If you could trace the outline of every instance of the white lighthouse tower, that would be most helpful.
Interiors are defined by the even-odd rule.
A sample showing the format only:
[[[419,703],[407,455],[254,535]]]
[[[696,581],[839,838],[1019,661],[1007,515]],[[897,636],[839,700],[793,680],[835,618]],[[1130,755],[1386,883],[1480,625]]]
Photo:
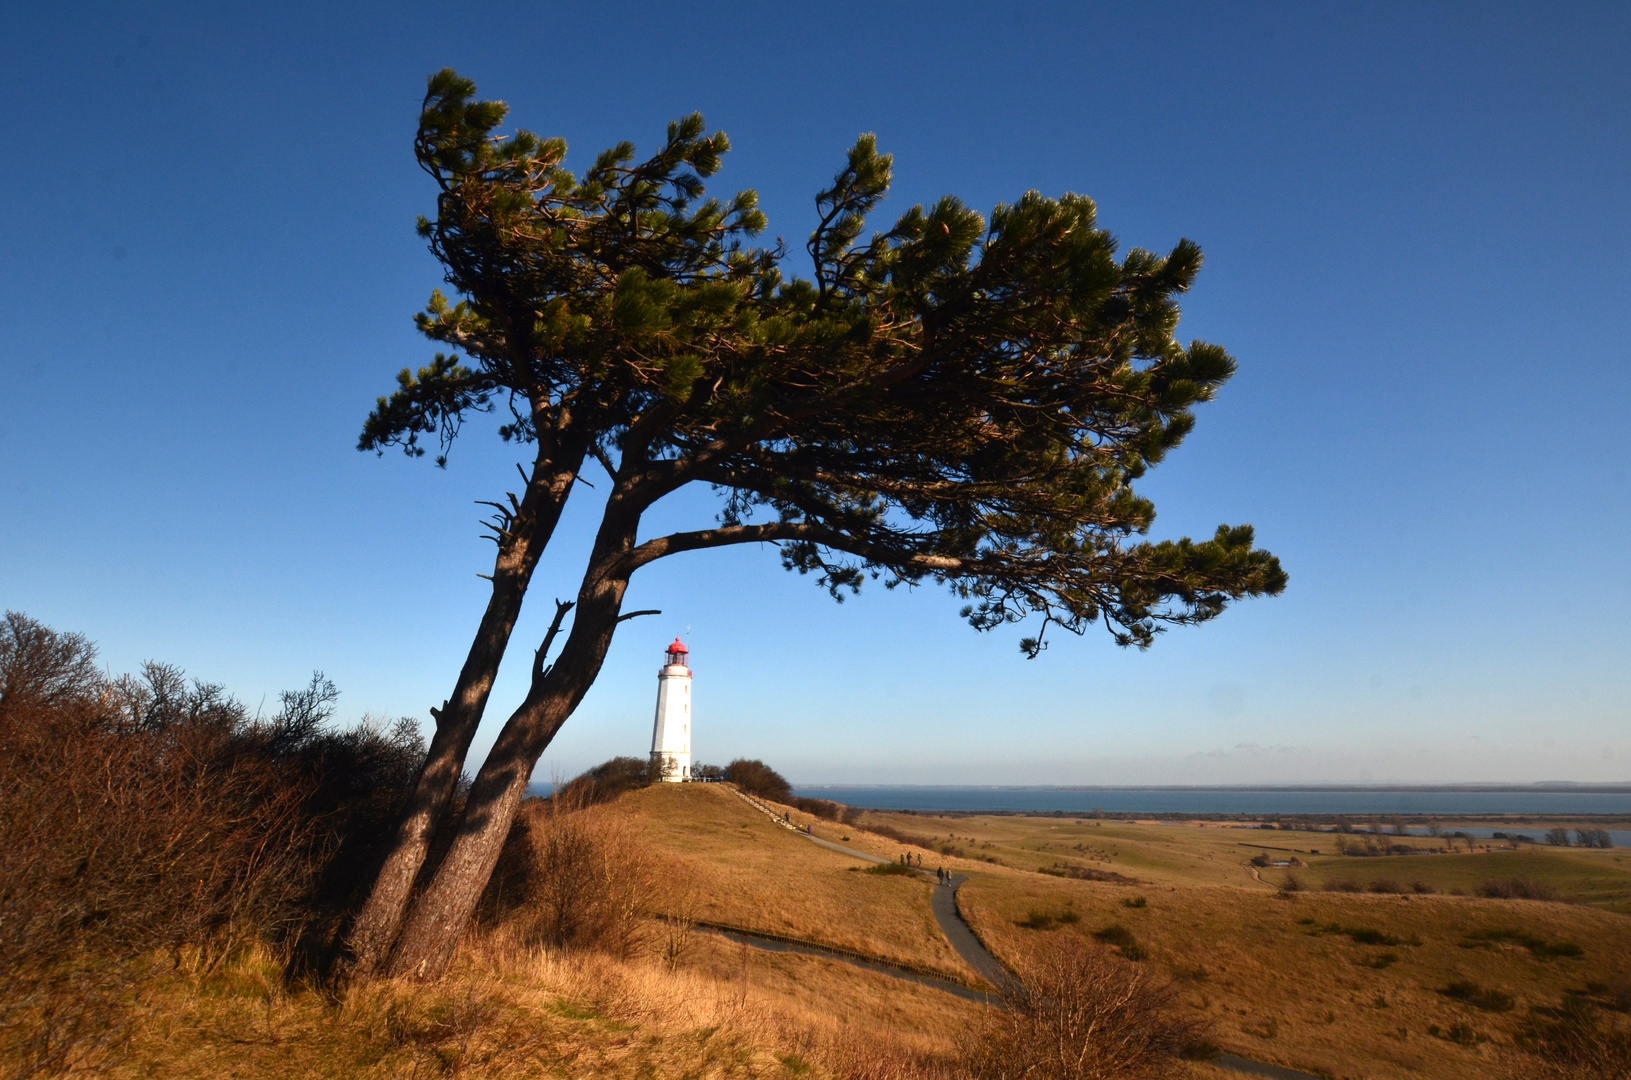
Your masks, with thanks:
[[[663,782],[682,782],[690,780],[691,756],[690,724],[692,674],[688,664],[688,648],[677,638],[666,650],[666,663],[658,672],[658,692],[651,755],[652,761]]]

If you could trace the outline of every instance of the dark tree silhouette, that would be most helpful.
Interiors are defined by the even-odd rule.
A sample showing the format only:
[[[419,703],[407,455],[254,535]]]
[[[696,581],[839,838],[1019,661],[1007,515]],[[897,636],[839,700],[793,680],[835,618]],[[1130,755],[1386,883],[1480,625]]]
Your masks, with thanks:
[[[732,761],[724,770],[723,778],[747,792],[775,801],[786,802],[791,798],[791,785],[781,774],[760,760],[739,758]]]

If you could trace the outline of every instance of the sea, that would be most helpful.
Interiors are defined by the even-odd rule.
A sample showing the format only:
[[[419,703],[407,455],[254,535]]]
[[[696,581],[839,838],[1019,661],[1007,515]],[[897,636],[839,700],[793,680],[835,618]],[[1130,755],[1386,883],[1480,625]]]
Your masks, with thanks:
[[[926,786],[803,786],[793,789],[801,797],[823,798],[866,809],[1087,814],[1096,810],[1114,814],[1203,814],[1430,815],[1446,817],[1485,815],[1631,815],[1631,785],[1425,788],[1389,787],[1252,787],[1152,787],[1148,788],[1070,787]]]

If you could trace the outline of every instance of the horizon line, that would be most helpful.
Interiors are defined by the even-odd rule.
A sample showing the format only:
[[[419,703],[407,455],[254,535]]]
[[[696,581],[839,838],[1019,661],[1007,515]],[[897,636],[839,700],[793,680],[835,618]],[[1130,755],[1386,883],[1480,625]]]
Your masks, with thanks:
[[[1350,784],[1231,784],[1165,785],[1155,784],[1107,785],[863,783],[792,783],[792,788],[810,790],[852,790],[887,789],[1033,791],[1075,791],[1098,792],[1159,791],[1335,792],[1340,791],[1373,792],[1454,792],[1467,791],[1490,792],[1549,791],[1566,790],[1623,794],[1631,792],[1631,781],[1605,782],[1543,781],[1539,782],[1471,782],[1436,784]]]

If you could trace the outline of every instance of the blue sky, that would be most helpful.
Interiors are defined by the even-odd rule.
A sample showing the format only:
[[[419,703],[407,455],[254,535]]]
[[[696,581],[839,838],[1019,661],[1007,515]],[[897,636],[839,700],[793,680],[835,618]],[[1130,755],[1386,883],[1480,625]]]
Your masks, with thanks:
[[[353,450],[361,419],[398,369],[429,357],[409,319],[441,277],[411,226],[432,200],[409,146],[426,74],[451,65],[512,106],[515,123],[569,140],[576,164],[624,137],[649,148],[670,118],[698,109],[736,145],[715,188],[753,187],[794,251],[814,224],[812,197],[863,130],[895,154],[897,186],[881,217],[949,192],[982,209],[1031,189],[1088,193],[1124,244],[1162,249],[1188,235],[1208,256],[1179,333],[1228,346],[1241,369],[1186,442],[1144,485],[1160,509],[1155,535],[1208,534],[1219,522],[1251,522],[1292,574],[1287,592],[1129,653],[1101,637],[1059,638],[1039,661],[1021,659],[1018,630],[976,636],[941,593],[868,591],[839,607],[764,550],[699,553],[641,571],[629,603],[666,614],[624,625],[598,685],[543,759],[541,777],[646,749],[661,645],[687,631],[695,655],[698,757],[763,756],[799,782],[1197,783],[1631,779],[1631,434],[1631,65],[1631,10],[1621,5],[551,5],[59,5],[12,9],[0,56],[11,134],[0,217],[0,604],[93,637],[115,671],[158,657],[228,686],[254,708],[321,668],[341,686],[343,714],[417,715],[447,696],[483,601],[491,548],[477,538],[478,499],[500,496],[518,456],[476,423],[446,468]],[[477,752],[522,693],[522,672],[557,596],[570,596],[595,507],[579,501],[540,570]],[[710,495],[681,495],[651,526],[712,520]]]

